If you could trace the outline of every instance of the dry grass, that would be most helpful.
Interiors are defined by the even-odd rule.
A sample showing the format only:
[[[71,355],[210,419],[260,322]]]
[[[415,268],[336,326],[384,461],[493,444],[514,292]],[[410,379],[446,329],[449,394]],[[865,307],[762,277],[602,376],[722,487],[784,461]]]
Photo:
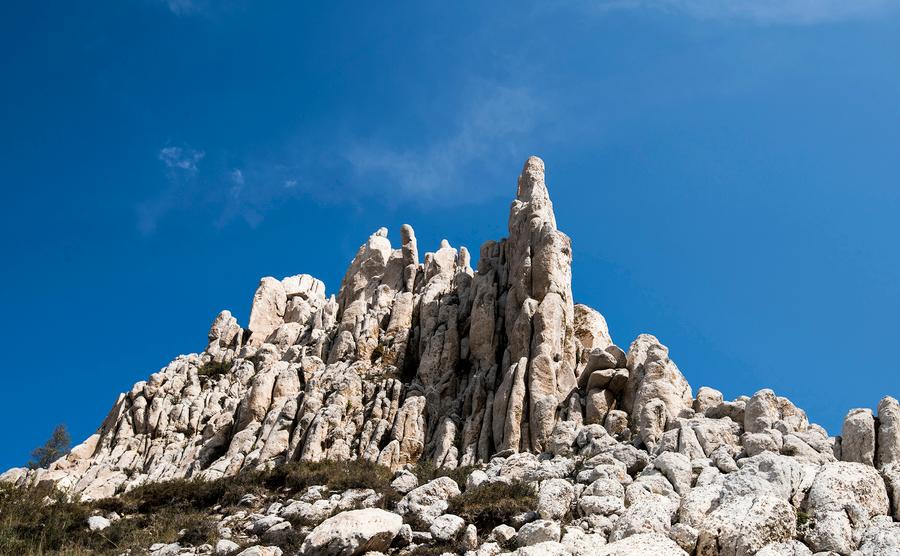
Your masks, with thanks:
[[[448,512],[462,517],[469,523],[474,523],[480,531],[489,531],[499,524],[508,523],[512,517],[536,508],[536,494],[533,488],[526,483],[518,482],[513,484],[497,483],[485,484],[467,491],[451,500]]]
[[[393,474],[386,468],[366,461],[324,462],[310,463],[293,462],[267,471],[250,472],[211,481],[183,479],[143,485],[117,497],[86,503],[68,500],[60,493],[47,488],[22,489],[0,483],[0,555],[52,555],[80,556],[86,554],[117,555],[129,550],[140,554],[152,543],[161,542],[195,546],[216,541],[217,516],[213,508],[234,506],[245,494],[252,493],[264,498],[300,492],[313,485],[326,485],[330,490],[340,491],[352,488],[371,488],[382,495],[382,506],[388,507],[396,501],[397,495],[389,485]],[[90,532],[87,526],[87,517],[98,513],[107,514],[114,511],[124,517],[101,532]],[[303,539],[297,533],[286,535],[281,544],[286,553],[295,553]]]

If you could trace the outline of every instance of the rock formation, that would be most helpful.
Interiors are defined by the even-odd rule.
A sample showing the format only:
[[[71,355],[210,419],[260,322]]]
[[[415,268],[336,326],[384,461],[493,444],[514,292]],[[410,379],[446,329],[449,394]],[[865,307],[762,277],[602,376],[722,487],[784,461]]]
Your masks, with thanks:
[[[848,414],[840,437],[831,437],[788,400],[767,389],[729,401],[707,386],[694,393],[665,346],[656,337],[643,333],[624,351],[613,342],[603,317],[594,309],[574,303],[571,281],[572,242],[557,226],[540,158],[526,161],[509,214],[508,237],[481,246],[476,271],[466,247],[454,248],[445,241],[421,260],[413,228],[404,225],[396,249],[382,227],[359,248],[336,295],[327,295],[324,283],[308,275],[261,279],[245,330],[227,310],[214,318],[203,353],[182,356],[120,396],[96,433],[46,470],[10,469],[1,478],[23,486],[48,482],[85,500],[114,496],[146,482],[189,477],[216,478],[293,461],[364,459],[396,469],[395,489],[404,496],[392,513],[357,504],[342,514],[340,498],[318,500],[321,525],[308,535],[303,553],[354,554],[363,549],[388,551],[397,537],[456,540],[478,555],[498,554],[500,546],[518,543],[520,554],[692,554],[703,556],[900,553],[900,404],[887,396],[876,410],[854,409]],[[466,483],[525,481],[535,485],[538,500],[534,515],[513,527],[486,532],[445,513],[462,486],[445,477],[419,486],[407,467],[425,459],[444,468],[478,465]],[[398,516],[415,515],[429,530],[411,534]],[[311,511],[313,501],[298,500],[274,512]]]

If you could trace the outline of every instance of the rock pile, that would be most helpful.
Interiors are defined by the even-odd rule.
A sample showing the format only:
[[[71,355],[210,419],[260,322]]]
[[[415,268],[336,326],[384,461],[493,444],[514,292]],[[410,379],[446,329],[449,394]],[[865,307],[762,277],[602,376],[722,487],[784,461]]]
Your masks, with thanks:
[[[571,240],[557,228],[540,158],[526,162],[509,215],[509,237],[482,245],[476,271],[465,247],[453,248],[445,241],[421,260],[413,228],[402,226],[399,247],[393,247],[384,228],[375,232],[357,252],[336,295],[327,296],[324,283],[308,275],[261,279],[245,330],[227,310],[215,317],[203,353],[182,356],[120,396],[97,432],[47,470],[10,469],[1,478],[22,485],[49,482],[86,500],[109,497],[147,482],[187,477],[216,478],[293,461],[365,459],[396,469],[395,490],[403,496],[391,512],[375,508],[374,498],[356,497],[350,507],[312,492],[282,504],[247,527],[253,538],[265,539],[273,527],[287,528],[286,514],[302,511],[310,527],[301,554],[360,554],[370,551],[409,553],[414,546],[442,541],[479,556],[515,550],[517,554],[690,554],[708,556],[842,554],[900,554],[900,416],[900,406],[894,398],[883,398],[876,411],[855,408],[848,414],[840,437],[831,437],[788,400],[767,389],[729,401],[710,387],[694,392],[662,343],[643,333],[624,350],[614,343],[601,314],[574,301],[571,286]],[[536,488],[536,507],[513,522],[485,531],[446,511],[459,491],[493,483],[527,482]],[[440,467],[478,466],[463,486],[444,476],[420,486],[408,466],[426,460]],[[414,514],[416,529],[403,521]]]

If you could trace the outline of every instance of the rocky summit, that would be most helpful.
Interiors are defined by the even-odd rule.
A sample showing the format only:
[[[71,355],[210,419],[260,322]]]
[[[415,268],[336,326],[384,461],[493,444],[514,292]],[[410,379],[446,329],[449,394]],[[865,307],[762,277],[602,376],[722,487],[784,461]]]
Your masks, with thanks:
[[[572,241],[558,229],[540,158],[526,161],[509,214],[508,237],[482,244],[475,270],[466,247],[454,248],[446,241],[420,259],[415,233],[408,224],[399,229],[399,245],[393,245],[386,229],[377,230],[356,252],[336,295],[327,295],[325,283],[309,275],[262,279],[254,295],[248,324],[242,325],[226,310],[214,318],[203,353],[181,356],[120,396],[97,432],[47,469],[6,471],[1,478],[20,487],[51,484],[67,495],[88,502],[120,497],[153,483],[192,478],[214,481],[294,464],[357,461],[391,473],[390,492],[312,484],[265,499],[249,493],[235,508],[216,506],[218,543],[147,542],[149,554],[422,554],[621,555],[771,556],[900,554],[900,404],[886,396],[876,410],[852,409],[838,438],[808,420],[805,411],[767,389],[729,401],[711,387],[693,390],[661,341],[648,333],[617,346],[600,312],[574,301],[571,284]],[[512,490],[528,503],[497,522],[484,517],[499,515]],[[121,515],[93,515],[83,528],[101,531]],[[291,549],[277,543],[290,530],[302,540]],[[439,470],[424,480],[416,471],[424,465]],[[490,511],[472,509],[482,496]]]

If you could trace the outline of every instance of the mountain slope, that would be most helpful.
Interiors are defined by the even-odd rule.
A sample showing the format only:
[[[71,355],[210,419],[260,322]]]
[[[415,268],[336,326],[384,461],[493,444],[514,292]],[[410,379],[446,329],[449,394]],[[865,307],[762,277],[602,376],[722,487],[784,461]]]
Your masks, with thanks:
[[[846,419],[843,437],[831,437],[788,400],[766,390],[728,402],[715,390],[701,387],[695,394],[663,345],[652,335],[640,335],[625,351],[614,344],[601,314],[573,301],[571,285],[572,241],[557,228],[540,158],[531,157],[524,166],[510,210],[508,237],[482,245],[477,270],[471,269],[469,251],[443,243],[420,261],[413,228],[402,226],[398,248],[381,228],[359,248],[336,295],[328,296],[324,283],[308,275],[261,279],[246,329],[226,310],[215,317],[203,353],[181,356],[120,397],[97,432],[47,470],[12,469],[0,478],[21,486],[50,482],[85,501],[106,498],[150,482],[192,477],[214,479],[294,461],[369,460],[406,474],[409,465],[425,460],[445,469],[481,464],[477,483],[526,481],[538,488],[538,515],[551,524],[569,515],[595,544],[613,543],[637,552],[671,544],[699,555],[751,554],[769,544],[786,543],[767,554],[806,554],[810,549],[845,553],[866,546],[868,535],[900,544],[900,533],[888,514],[899,511],[891,487],[900,475],[900,406],[892,397],[881,400],[877,420],[869,410],[853,410]],[[530,524],[520,524],[517,543],[524,545],[561,541],[558,533],[521,538]],[[445,507],[425,520],[432,533]],[[433,496],[451,498],[455,483]]]

